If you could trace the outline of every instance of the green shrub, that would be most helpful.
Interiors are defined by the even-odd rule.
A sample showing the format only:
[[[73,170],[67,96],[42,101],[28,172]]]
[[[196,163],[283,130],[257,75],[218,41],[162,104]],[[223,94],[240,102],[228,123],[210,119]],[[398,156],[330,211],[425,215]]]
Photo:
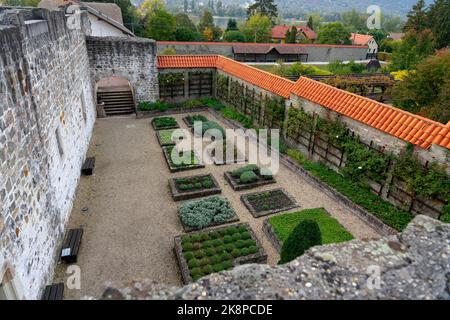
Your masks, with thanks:
[[[235,241],[242,239],[241,238],[241,234],[239,233],[235,233],[231,236],[234,242]]]
[[[225,270],[229,269],[233,267],[233,261],[231,260],[227,260],[223,262],[222,265],[223,269]]]
[[[231,255],[236,258],[240,256],[241,254],[241,250],[240,250],[237,248],[236,248],[232,250]]]
[[[251,183],[256,181],[258,180],[258,176],[252,171],[245,171],[247,172],[243,172],[240,177],[240,182],[243,184]]]
[[[202,187],[202,183],[200,182],[198,182],[194,184],[194,187],[198,189],[201,189]]]
[[[203,258],[206,254],[206,252],[202,249],[198,250],[197,250],[193,252],[193,253],[196,259],[197,258]]]
[[[200,239],[203,241],[209,240],[209,234],[207,233],[201,233],[200,235]]]
[[[238,231],[242,233],[243,232],[244,232],[248,231],[247,227],[244,225],[239,225],[238,227]]]
[[[232,243],[228,243],[230,244],[225,245],[225,249],[227,252],[231,252],[235,247]]]
[[[225,222],[234,216],[235,216],[235,212],[231,207],[229,201],[225,198],[221,198],[217,196],[213,196],[205,199],[187,202],[180,206],[178,212],[183,223],[187,226],[194,228],[203,228],[215,223],[221,223]],[[207,233],[203,233],[201,237],[209,237]]]
[[[191,241],[193,242],[197,242],[201,240],[201,238],[200,234],[196,233],[197,234],[193,234],[191,237]]]
[[[189,260],[188,263],[188,267],[191,268],[198,267],[200,264],[199,260],[194,258],[194,259]]]
[[[206,132],[207,133],[208,130],[217,130],[220,132],[221,136],[222,139],[218,139],[220,140],[225,139],[226,136],[225,129],[220,125],[216,122],[212,121],[204,121],[206,122],[202,122],[201,132],[204,137]],[[209,132],[206,136],[212,135],[212,132]],[[218,137],[217,137],[215,138],[220,138]]]
[[[224,242],[220,239],[215,239],[211,241],[213,242],[212,243],[214,247],[217,247],[222,245],[223,243]]]
[[[206,255],[211,256],[215,255],[216,254],[216,250],[213,248],[208,248],[205,250],[206,254]]]
[[[222,252],[226,251],[226,250],[225,246],[221,245],[222,246],[217,246],[215,249],[217,253],[222,253]]]
[[[300,256],[307,250],[313,246],[322,244],[321,233],[318,224],[312,220],[305,219],[298,224],[294,229],[287,239],[283,244],[280,255],[280,259],[279,264],[283,264],[291,261]]]
[[[203,258],[199,260],[199,265],[202,266],[210,264],[211,262],[210,258],[206,257]]]
[[[238,232],[238,229],[234,226],[230,226],[232,227],[228,227],[227,230],[228,235],[233,235],[233,234]]]
[[[228,234],[228,230],[225,228],[221,229],[217,232],[219,232],[221,236],[224,236]]]
[[[220,263],[216,263],[218,264],[214,264],[213,267],[214,272],[220,272],[224,270],[223,265]]]
[[[237,240],[235,243],[235,247],[238,248],[242,248],[246,246],[246,241],[242,240]]]
[[[253,254],[257,253],[258,252],[258,248],[255,246],[251,246],[248,248],[250,253]]]
[[[214,241],[218,241],[216,240],[220,241],[220,239],[216,239],[220,237],[220,236],[219,232],[215,231],[211,232],[210,231],[209,235],[211,239],[214,239]],[[215,244],[216,246],[220,244]]]
[[[214,184],[212,180],[208,179],[207,180],[205,179],[202,183],[203,187],[208,189],[214,187]]]
[[[207,240],[203,242],[202,245],[203,248],[207,248],[213,246],[213,241],[211,240]]]
[[[205,275],[208,274],[213,273],[213,269],[211,265],[205,265],[202,269],[202,271]]]
[[[194,186],[191,184],[183,184],[179,185],[180,190],[186,191],[188,190],[192,190]]]
[[[260,171],[260,175],[261,175],[263,179],[267,180],[271,180],[273,179],[273,175],[271,170],[267,168],[261,168]]]
[[[223,242],[226,244],[232,243],[233,241],[233,240],[232,236],[228,235],[227,235],[223,238]]]
[[[212,263],[215,264],[220,263],[222,260],[220,256],[219,255],[215,255],[210,258]]]
[[[223,253],[221,256],[222,261],[225,261],[233,258],[232,257],[229,253]]]
[[[199,276],[201,277],[203,275],[201,269],[198,267],[196,267],[190,270],[190,274],[193,278],[195,276]]]
[[[446,223],[450,223],[450,214],[448,213],[444,213],[446,214],[441,215],[439,219],[441,221]]]
[[[138,105],[138,109],[142,111],[150,111],[154,110],[165,111],[169,109],[178,107],[177,105],[165,103],[166,102],[159,101],[155,102],[141,101]]]
[[[251,239],[251,235],[249,231],[245,231],[241,233],[241,239],[245,240],[247,239]]]
[[[186,243],[182,243],[182,247],[183,251],[191,251],[193,248],[193,244],[189,242],[184,242]]]
[[[153,121],[154,126],[158,129],[162,128],[171,127],[177,126],[177,122],[176,122],[175,118],[171,117],[157,117],[159,118],[154,118]]]
[[[241,251],[241,255],[244,256],[245,256],[249,255],[250,251],[249,248],[243,248]]]
[[[228,119],[237,121],[241,123],[244,128],[253,128],[253,125],[251,119],[227,107],[225,107],[220,110],[223,116]]]
[[[247,247],[256,246],[256,241],[250,238],[250,239],[245,240],[244,243],[245,241],[245,246]]]
[[[251,171],[254,172],[259,172],[260,168],[255,164],[250,164],[245,166],[232,171],[231,170],[231,175],[234,177],[238,178],[245,172]]]
[[[196,242],[197,243],[194,243],[192,248],[194,249],[192,250],[198,250],[202,248],[202,243],[198,242]]]
[[[194,255],[192,251],[187,251],[189,252],[185,252],[184,255],[185,260],[188,261],[192,259],[193,257],[194,259]]]
[[[189,235],[185,235],[181,237],[181,243],[183,243],[190,242],[191,240],[190,236]]]

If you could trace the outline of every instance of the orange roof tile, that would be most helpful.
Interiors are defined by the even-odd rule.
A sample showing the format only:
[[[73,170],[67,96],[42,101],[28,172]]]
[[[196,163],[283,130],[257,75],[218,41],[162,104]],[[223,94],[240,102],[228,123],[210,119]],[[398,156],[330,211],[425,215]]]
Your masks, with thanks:
[[[434,121],[376,101],[345,91],[305,77],[301,77],[295,84],[292,91],[293,94],[316,103],[389,134],[424,148],[428,148],[434,144],[450,149],[450,122],[446,125]]]
[[[398,138],[426,149],[435,144],[450,150],[450,122],[445,125],[434,121],[405,111],[334,87],[302,76],[296,83],[286,79],[256,68],[225,57],[216,55],[182,56],[157,56],[158,68],[215,68],[282,97],[289,98],[291,94],[298,96],[313,102]]]

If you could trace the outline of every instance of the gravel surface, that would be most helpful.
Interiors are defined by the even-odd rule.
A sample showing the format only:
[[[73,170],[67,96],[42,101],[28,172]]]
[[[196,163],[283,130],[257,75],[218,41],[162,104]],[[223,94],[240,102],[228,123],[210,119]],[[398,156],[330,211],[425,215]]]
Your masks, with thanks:
[[[145,278],[169,285],[182,285],[181,276],[173,251],[173,238],[184,232],[176,212],[179,203],[172,200],[168,185],[168,178],[212,173],[222,189],[222,195],[229,199],[241,222],[249,222],[268,255],[268,265],[275,265],[280,257],[261,230],[264,217],[255,220],[239,199],[242,194],[282,187],[294,197],[301,206],[293,211],[311,208],[323,207],[343,225],[354,237],[359,239],[380,237],[377,233],[360,219],[348,211],[346,207],[333,200],[282,165],[276,177],[277,183],[243,191],[234,191],[224,179],[223,173],[243,165],[237,164],[220,166],[208,165],[205,168],[171,174],[168,169],[154,131],[151,126],[150,119],[136,119],[132,117],[115,117],[104,119],[97,119],[88,154],[96,157],[96,165],[93,176],[86,177],[82,176],[69,223],[70,228],[81,226],[85,229],[77,265],[81,267],[81,290],[65,290],[65,299],[77,299],[86,295],[93,296],[100,296],[108,281],[126,281]],[[66,265],[57,265],[54,282],[67,279]],[[181,119],[186,114],[174,115],[182,128],[188,128]],[[214,118],[210,113],[204,113],[209,119]]]

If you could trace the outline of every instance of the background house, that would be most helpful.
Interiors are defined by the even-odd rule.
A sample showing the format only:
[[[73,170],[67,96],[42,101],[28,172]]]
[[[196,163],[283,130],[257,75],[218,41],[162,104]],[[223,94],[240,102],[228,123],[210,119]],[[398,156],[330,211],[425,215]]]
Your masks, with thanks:
[[[378,51],[378,45],[373,36],[364,34],[352,33],[351,34],[351,41],[353,45],[368,46],[368,50],[367,52],[366,59],[375,59]]]
[[[74,14],[75,10],[79,9],[83,11],[87,11],[91,27],[91,33],[90,35],[99,37],[114,36],[135,36],[132,31],[131,31],[123,25],[123,19],[120,7],[114,3],[83,2],[74,0],[73,1],[61,0],[42,0],[37,7],[56,10],[61,6],[66,6],[66,14]]]
[[[293,26],[283,25],[277,25],[272,28],[272,41],[280,43],[285,43],[287,31],[292,29]],[[300,41],[305,39],[310,41],[313,42],[317,39],[317,34],[311,29],[307,26],[296,26],[298,32],[297,35],[297,42],[301,42]]]

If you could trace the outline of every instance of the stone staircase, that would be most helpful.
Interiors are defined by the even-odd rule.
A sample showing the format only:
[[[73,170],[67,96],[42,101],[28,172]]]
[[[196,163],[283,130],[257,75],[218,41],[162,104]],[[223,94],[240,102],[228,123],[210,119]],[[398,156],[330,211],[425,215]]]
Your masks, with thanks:
[[[131,114],[135,112],[135,105],[132,92],[130,88],[121,86],[117,87],[99,88],[97,92],[97,100],[98,104],[104,103],[104,109],[106,116],[124,115]]]

